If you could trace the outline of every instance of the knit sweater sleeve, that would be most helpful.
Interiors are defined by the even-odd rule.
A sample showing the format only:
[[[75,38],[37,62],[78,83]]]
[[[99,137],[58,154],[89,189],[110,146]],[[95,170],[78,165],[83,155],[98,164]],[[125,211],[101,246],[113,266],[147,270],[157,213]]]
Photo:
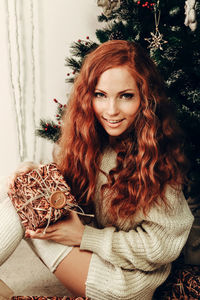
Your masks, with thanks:
[[[121,268],[129,270],[138,269],[144,271],[152,271],[159,268],[160,266],[171,262],[177,258],[186,242],[194,219],[182,192],[177,192],[169,186],[166,193],[166,197],[171,208],[162,207],[157,205],[151,208],[146,218],[133,229],[127,232],[123,231],[116,231],[115,227],[107,227],[103,229],[99,229],[88,226],[85,227],[80,249],[91,251],[110,263]]]

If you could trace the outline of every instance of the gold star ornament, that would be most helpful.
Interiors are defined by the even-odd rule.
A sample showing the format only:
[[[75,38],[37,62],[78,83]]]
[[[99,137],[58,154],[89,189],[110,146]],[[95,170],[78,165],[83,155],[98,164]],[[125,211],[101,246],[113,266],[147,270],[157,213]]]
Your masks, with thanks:
[[[163,34],[160,33],[158,29],[159,28],[156,28],[156,32],[155,33],[151,32],[151,37],[149,38],[145,38],[145,40],[149,42],[149,44],[148,48],[157,49],[163,50],[162,45],[167,43],[168,42],[163,39]]]

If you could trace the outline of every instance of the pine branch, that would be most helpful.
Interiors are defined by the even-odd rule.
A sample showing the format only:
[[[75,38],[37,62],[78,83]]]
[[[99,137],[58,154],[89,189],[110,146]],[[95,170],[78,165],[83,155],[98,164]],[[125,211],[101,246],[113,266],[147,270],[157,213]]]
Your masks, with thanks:
[[[96,48],[98,46],[95,42],[89,41],[85,41],[81,40],[77,42],[76,42],[71,45],[70,51],[72,55],[78,57],[82,59],[92,50]]]
[[[47,120],[40,120],[40,128],[36,129],[36,135],[49,140],[54,143],[57,142],[60,137],[61,133],[61,131],[60,126],[55,123],[55,122]]]

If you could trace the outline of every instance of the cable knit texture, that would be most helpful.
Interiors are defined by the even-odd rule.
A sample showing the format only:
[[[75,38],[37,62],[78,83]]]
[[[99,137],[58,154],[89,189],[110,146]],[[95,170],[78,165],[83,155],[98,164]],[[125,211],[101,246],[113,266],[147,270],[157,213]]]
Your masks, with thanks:
[[[95,227],[86,225],[83,236],[80,248],[83,250],[88,250],[93,252],[86,284],[86,290],[87,296],[93,300],[135,299],[142,300],[152,299],[155,289],[165,281],[170,272],[171,266],[171,262],[177,258],[186,242],[194,219],[182,192],[179,192],[171,187],[167,188],[166,195],[170,208],[163,206],[153,205],[146,217],[140,210],[131,220],[130,218],[125,222],[120,218],[114,226],[109,226],[109,216],[107,213],[105,198],[100,209],[100,189],[107,179],[105,175],[100,172],[97,183],[95,197],[96,217],[98,225]],[[101,169],[108,174],[110,169],[115,166],[116,158],[115,152],[111,149],[107,149],[103,157],[101,164]]]
[[[7,179],[6,177],[2,177],[1,179],[0,177],[0,265],[2,265],[10,256],[14,251],[19,244],[21,240],[23,237],[24,231],[17,213],[9,198],[7,194]]]

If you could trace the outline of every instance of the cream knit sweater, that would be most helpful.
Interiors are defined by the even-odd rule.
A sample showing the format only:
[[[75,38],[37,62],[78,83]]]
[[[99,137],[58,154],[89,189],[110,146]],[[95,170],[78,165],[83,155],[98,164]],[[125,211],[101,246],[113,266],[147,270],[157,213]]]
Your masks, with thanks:
[[[142,212],[133,217],[133,220],[124,222],[118,219],[116,226],[109,226],[109,217],[106,212],[106,201],[103,201],[103,206],[100,210],[99,195],[101,185],[106,182],[106,176],[100,172],[98,179],[95,196],[96,218],[98,223],[98,227],[90,226],[86,225],[80,247],[83,250],[88,250],[93,252],[86,284],[86,295],[93,300],[135,299],[142,300],[152,299],[155,289],[164,282],[170,273],[171,265],[170,263],[178,257],[186,241],[193,222],[193,217],[182,192],[179,193],[170,187],[167,188],[166,196],[169,202],[171,209],[167,209],[157,205],[153,206],[147,216],[144,216]],[[101,165],[101,169],[108,174],[109,170],[115,166],[116,158],[115,152],[111,149],[107,149],[103,157]]]

